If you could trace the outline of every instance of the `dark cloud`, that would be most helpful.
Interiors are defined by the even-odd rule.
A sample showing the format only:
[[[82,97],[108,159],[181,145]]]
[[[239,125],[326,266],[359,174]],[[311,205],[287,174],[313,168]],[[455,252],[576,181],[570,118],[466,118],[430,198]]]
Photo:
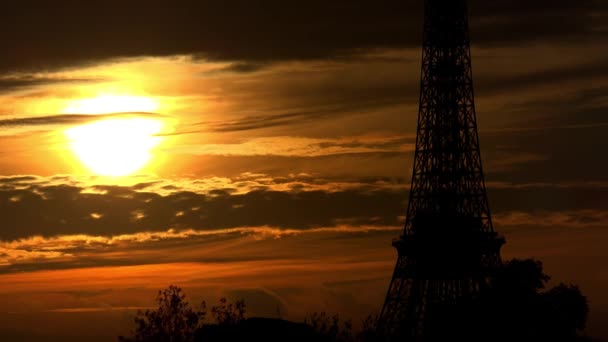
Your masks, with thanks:
[[[261,70],[265,68],[269,64],[263,63],[241,62],[230,63],[228,66],[223,67],[204,72],[202,75],[207,76],[220,75],[226,73],[236,73],[243,74],[256,72]]]
[[[16,91],[25,90],[29,88],[45,85],[60,84],[71,83],[75,84],[82,83],[89,83],[102,81],[102,79],[96,78],[65,78],[43,77],[37,77],[30,75],[23,75],[21,76],[15,76],[0,78],[0,94],[8,93]]]
[[[520,183],[605,181],[608,173],[608,166],[603,158],[599,158],[597,152],[607,148],[607,140],[603,138],[606,128],[605,118],[600,114],[605,112],[604,108],[592,111],[575,111],[576,103],[573,108],[566,105],[562,107],[563,112],[556,111],[554,116],[548,115],[536,120],[532,117],[526,122],[521,122],[509,129],[485,130],[480,128],[480,142],[486,180],[494,182]],[[319,148],[331,149],[337,146],[379,147],[377,152],[351,153],[328,153],[324,155],[307,156],[303,153],[291,156],[273,155],[206,155],[195,156],[188,155],[192,160],[190,164],[192,172],[204,178],[220,174],[231,178],[245,172],[264,173],[277,178],[291,172],[304,172],[324,177],[333,181],[354,181],[367,177],[399,179],[408,184],[413,162],[413,152],[407,149],[389,150],[397,144],[409,141],[405,138],[395,140],[387,138],[384,142],[357,144],[356,140],[350,141],[321,142]],[[487,122],[486,114],[480,114],[480,121]],[[415,129],[411,128],[411,134],[415,133]]]
[[[3,43],[3,53],[0,57],[0,71],[47,69],[89,63],[111,58],[191,54],[214,60],[247,61],[262,62],[299,59],[338,58],[372,48],[419,46],[421,36],[422,1],[326,1],[316,0],[286,4],[282,1],[273,0],[258,2],[240,0],[226,1],[182,1],[169,3],[157,1],[91,1],[83,2],[68,0],[49,2],[25,0],[3,4],[0,19],[0,39]],[[573,1],[488,1],[477,0],[470,3],[475,42],[481,44],[504,44],[508,42],[573,39],[601,35],[601,31],[595,30],[590,15],[593,10],[603,9],[605,4],[589,0]]]
[[[0,233],[0,239],[9,240],[35,235],[48,236],[74,234],[110,235],[134,233],[145,231],[165,231],[171,228],[184,229],[217,229],[250,226],[266,226],[304,229],[326,226],[334,226],[344,222],[356,225],[400,225],[398,217],[403,212],[404,192],[349,190],[338,192],[310,191],[285,192],[266,190],[251,191],[245,194],[231,195],[229,191],[215,191],[205,195],[186,191],[177,192],[164,196],[149,192],[139,192],[126,187],[103,187],[104,193],[83,193],[84,189],[74,186],[58,185],[54,186],[32,186],[28,189],[0,192],[0,202],[5,212],[4,227]]]
[[[337,105],[313,108],[308,110],[267,115],[251,116],[243,117],[237,120],[212,123],[208,122],[202,122],[198,124],[204,126],[209,130],[217,132],[234,132],[259,129],[280,126],[290,126],[294,124],[301,124],[330,117],[334,118],[364,111],[370,109],[376,109],[388,106],[404,103],[404,96],[388,98],[391,94],[385,94],[380,98],[366,101],[361,99],[348,103],[340,101]]]
[[[10,177],[4,177],[0,178],[0,184],[8,183],[10,184],[17,185],[21,183],[21,182],[25,182],[36,181],[38,178],[34,176],[12,176]]]
[[[562,41],[591,40],[600,36],[606,36],[601,34],[597,35],[597,23],[592,19],[594,14],[598,14],[607,8],[605,3],[592,0],[576,1],[560,0],[556,1],[544,0],[531,2],[502,0],[488,1],[478,0],[480,1],[469,1],[470,5],[472,33],[473,39],[481,43],[500,44],[517,41],[532,43],[554,39]]]
[[[139,117],[144,116],[157,117],[161,117],[161,114],[140,112],[138,113],[130,112],[128,113],[94,114],[60,114],[43,116],[29,117],[25,117],[10,119],[6,119],[0,120],[0,128],[18,127],[27,126],[63,125],[74,125],[109,118],[135,116]]]
[[[588,63],[574,64],[547,68],[543,68],[543,64],[538,64],[538,67],[543,69],[525,73],[515,69],[511,70],[514,74],[501,77],[493,77],[487,74],[480,74],[475,85],[479,88],[484,96],[490,95],[501,92],[510,93],[515,90],[528,89],[540,86],[548,86],[546,85],[561,86],[568,85],[573,82],[582,87],[588,86],[587,82],[592,78],[603,79],[608,75],[608,61],[602,60]]]
[[[279,131],[286,135],[320,136],[341,135],[378,131],[413,129],[416,124],[420,63],[400,60],[375,64],[365,60],[355,62],[299,65],[287,71],[269,68],[266,74],[247,78],[247,82],[230,82],[220,83],[223,89],[237,105],[227,111],[229,115],[220,121],[206,121],[182,130],[186,133],[197,133],[197,129],[216,132],[269,131]],[[583,107],[603,96],[600,86],[608,74],[608,63],[598,59],[581,60],[569,64],[561,62],[549,50],[532,52],[523,48],[510,51],[518,57],[531,59],[520,64],[512,62],[515,57],[485,58],[482,53],[474,62],[476,67],[475,85],[481,122],[489,122],[495,127],[514,122],[523,126],[543,127],[549,124],[548,120],[560,117],[568,117],[572,122],[586,120],[587,115],[571,115],[585,111]],[[596,122],[604,119],[598,112]],[[551,62],[540,61],[543,57]],[[543,122],[533,122],[540,118]],[[508,65],[509,71],[503,71]]]
[[[402,226],[407,198],[407,186],[381,182],[371,178],[369,183],[357,183],[341,189],[332,189],[330,184],[324,185],[316,180],[302,178],[289,184],[283,179],[274,180],[262,175],[265,183],[256,184],[251,180],[244,179],[250,190],[245,192],[235,192],[241,186],[237,180],[231,187],[207,189],[203,192],[178,190],[162,194],[153,192],[151,187],[159,187],[159,183],[142,183],[132,186],[97,186],[90,188],[73,185],[34,184],[18,176],[13,184],[6,182],[0,192],[0,215],[3,219],[3,227],[0,233],[0,239],[6,241],[38,235],[46,236],[86,234],[96,236],[110,236],[143,232],[165,232],[169,229],[217,230],[246,227],[275,227],[279,229],[298,229],[305,230],[319,227],[352,226]],[[605,187],[572,184],[568,186],[550,186],[544,184],[524,186],[506,185],[490,188],[491,207],[495,213],[526,212],[537,210],[551,212],[586,210],[602,211],[608,207],[604,199]],[[284,190],[273,190],[280,185]]]
[[[320,148],[330,148],[334,147],[347,148],[357,148],[380,149],[384,149],[393,150],[398,148],[406,144],[412,144],[415,142],[415,138],[411,137],[398,137],[400,138],[386,139],[385,141],[377,142],[367,142],[354,139],[350,141],[342,142],[327,142],[319,143],[318,146]]]
[[[598,152],[608,149],[608,141],[604,138],[606,129],[605,125],[593,123],[587,126],[567,126],[577,122],[584,122],[589,120],[583,110],[576,119],[570,117],[565,126],[552,126],[536,129],[523,131],[482,134],[482,152],[485,160],[491,167],[486,169],[486,179],[497,181],[504,181],[520,183],[532,182],[597,181],[607,180],[608,166],[604,158],[599,157]],[[527,155],[539,157],[531,159],[515,168],[505,165],[501,165],[501,160],[515,156]],[[544,125],[551,125],[556,123],[549,119]],[[564,119],[573,112],[565,111],[563,118]],[[539,122],[530,124],[538,128]],[[597,119],[602,119],[598,114]]]

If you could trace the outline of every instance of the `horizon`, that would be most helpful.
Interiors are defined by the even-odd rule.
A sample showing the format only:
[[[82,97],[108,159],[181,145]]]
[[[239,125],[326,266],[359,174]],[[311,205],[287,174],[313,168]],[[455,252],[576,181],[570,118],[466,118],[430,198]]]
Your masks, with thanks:
[[[191,302],[244,298],[251,316],[287,318],[298,322],[314,311],[334,312],[354,321],[381,310],[397,256],[390,243],[403,231],[413,163],[419,97],[423,10],[421,1],[383,1],[367,3],[312,1],[288,6],[273,0],[256,6],[244,0],[226,3],[189,1],[165,6],[137,0],[126,3],[108,1],[87,3],[23,1],[6,4],[0,16],[0,34],[5,45],[0,59],[0,216],[4,220],[0,235],[0,331],[9,340],[103,341],[129,333],[136,310],[154,307],[154,294],[173,283],[183,288]],[[501,259],[530,258],[541,260],[553,286],[561,282],[578,284],[591,305],[586,335],[608,341],[608,269],[606,265],[608,236],[608,161],[601,152],[606,149],[608,61],[606,20],[608,5],[595,0],[569,1],[469,1],[469,6],[475,103],[486,187],[495,230],[506,238]]]

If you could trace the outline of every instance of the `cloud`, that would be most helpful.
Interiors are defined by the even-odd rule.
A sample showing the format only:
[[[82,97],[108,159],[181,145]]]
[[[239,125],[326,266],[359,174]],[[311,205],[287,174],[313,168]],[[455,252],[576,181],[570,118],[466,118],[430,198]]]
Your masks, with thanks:
[[[163,115],[154,113],[136,113],[130,112],[128,113],[91,114],[58,114],[42,116],[19,117],[0,119],[0,136],[20,134],[33,131],[49,130],[53,130],[60,126],[66,126],[77,125],[104,119],[114,118],[137,117],[163,117]]]
[[[175,191],[164,196],[153,192],[138,191],[125,187],[116,186],[94,187],[100,192],[83,192],[84,188],[68,185],[32,185],[25,189],[6,190],[0,192],[0,202],[6,203],[3,219],[6,228],[0,231],[0,239],[11,239],[33,235],[47,236],[85,233],[96,235],[130,234],[145,231],[165,231],[170,228],[181,229],[212,230],[246,226],[274,226],[284,228],[309,229],[322,226],[333,226],[346,220],[354,225],[399,225],[398,216],[403,211],[404,191],[369,187],[354,188],[337,191],[316,190],[306,191],[306,186],[293,183],[290,191],[276,191],[263,186],[245,193],[232,194],[234,188],[216,189],[205,194],[188,191]],[[246,182],[242,186],[252,186]]]
[[[413,139],[409,137],[381,137],[324,138],[286,137],[272,137],[256,138],[239,143],[222,144],[184,145],[170,149],[172,153],[182,153],[204,155],[243,156],[257,156],[261,155],[313,157],[353,153],[398,152],[413,151]]]
[[[18,240],[34,236],[49,238],[56,236],[73,236],[75,241],[79,239],[90,245],[119,243],[118,236],[129,242],[194,237],[209,234],[239,234],[251,227],[251,233],[258,233],[255,227],[264,227],[263,234],[293,234],[299,230],[312,231],[319,228],[360,227],[402,227],[407,201],[407,185],[401,181],[377,179],[372,178],[349,182],[337,182],[303,174],[296,174],[279,177],[251,173],[232,178],[215,178],[196,180],[135,179],[131,185],[105,185],[94,180],[83,181],[76,178],[13,177],[0,180],[0,215],[3,219],[3,228],[0,232],[0,239],[4,241]],[[500,217],[510,213],[542,211],[560,213],[584,210],[601,212],[607,209],[602,201],[605,189],[584,183],[555,186],[544,184],[523,184],[491,183],[488,189],[492,211]],[[78,238],[82,235],[101,238]]]
[[[168,285],[168,280],[186,289],[190,299],[208,299],[208,306],[221,296],[246,298],[250,314],[277,316],[277,304],[282,317],[297,317],[313,310],[325,308],[315,303],[300,302],[322,285],[322,296],[331,302],[344,297],[343,291],[358,287],[355,280],[360,276],[348,272],[356,271],[383,283],[392,267],[390,240],[398,232],[395,227],[363,229],[348,227],[337,229],[331,227],[314,231],[300,231],[278,237],[259,236],[244,229],[243,233],[129,242],[119,241],[108,245],[82,244],[81,248],[73,248],[74,238],[67,236],[48,239],[39,237],[13,243],[10,248],[32,249],[37,250],[54,245],[58,252],[70,252],[74,257],[44,262],[23,259],[8,266],[0,267],[0,277],[5,285],[1,293],[6,294],[18,289],[7,284],[19,284],[18,291],[48,296],[47,300],[16,306],[23,297],[2,297],[2,311],[49,312],[79,311],[88,308],[93,311],[114,311],[120,308],[152,305],[150,301],[155,291]],[[370,287],[371,282],[366,280],[362,285]],[[110,286],[102,279],[112,279]],[[337,283],[351,279],[351,284]],[[356,255],[351,255],[354,249],[359,249]],[[259,227],[260,231],[270,228]],[[58,286],[67,279],[68,283]]]
[[[606,128],[601,124],[594,123],[586,126],[570,127],[558,126],[550,124],[551,119],[547,118],[544,121],[545,129],[499,132],[491,132],[485,135],[481,133],[482,154],[489,167],[486,170],[486,179],[496,181],[504,181],[512,183],[544,183],[549,182],[560,183],[604,181],[608,170],[608,165],[603,158],[598,158],[597,151],[602,150],[608,147],[608,141],[603,138]],[[576,115],[576,121],[581,122],[589,119],[584,111]],[[517,167],[501,165],[503,159],[512,161]],[[537,123],[531,122],[532,127]]]
[[[552,212],[548,211],[538,211],[528,212],[518,211],[504,212],[494,216],[494,222],[499,226],[504,227],[510,231],[514,229],[521,231],[542,231],[567,229],[578,230],[605,229],[608,225],[608,211],[587,209],[585,210],[576,210]]]
[[[267,67],[268,65],[267,63],[245,62],[233,62],[225,66],[204,71],[201,75],[206,76],[211,76],[222,75],[228,73],[245,74],[257,72]]]
[[[115,113],[113,114],[59,114],[46,116],[30,117],[23,117],[11,119],[6,119],[0,120],[0,126],[7,127],[31,126],[46,125],[69,124],[78,124],[98,120],[104,118],[109,118],[131,114],[129,113]],[[148,113],[137,113],[137,115],[148,115]],[[151,115],[157,115],[155,114],[150,114]]]
[[[128,306],[124,307],[77,307],[54,309],[49,310],[46,312],[57,313],[79,313],[96,312],[119,311],[133,311],[140,310],[144,311],[148,309],[156,309],[156,307],[150,306],[141,307],[137,306]]]
[[[280,60],[340,58],[373,48],[419,46],[423,4],[419,1],[396,1],[392,0],[369,2],[335,1],[329,2],[317,0],[303,2],[286,7],[282,1],[270,0],[260,4],[242,0],[224,1],[187,1],[173,7],[147,1],[89,1],[85,3],[63,2],[47,3],[28,0],[7,4],[0,18],[0,39],[6,43],[0,61],[0,71],[46,69],[69,66],[115,58],[190,54],[216,60],[266,62]],[[589,0],[573,1],[515,1],[499,0],[489,4],[485,1],[470,1],[475,42],[484,45],[551,40],[576,39],[602,36],[602,32],[589,19],[591,12],[605,9],[605,4]]]
[[[503,75],[500,77],[486,77],[490,75],[480,75],[475,84],[477,88],[481,89],[483,94],[487,96],[499,92],[503,92],[507,93],[516,90],[535,88],[548,85],[558,85],[563,86],[574,82],[581,84],[592,78],[604,79],[608,74],[608,62],[604,59],[561,65],[555,65],[549,67],[537,65],[542,69],[529,71],[523,74],[518,70],[510,70],[511,74]]]
[[[396,255],[389,243],[402,229],[406,183],[375,179],[339,183],[302,173],[276,177],[265,174],[247,173],[237,177],[190,180],[170,180],[136,177],[130,185],[109,185],[94,177],[81,179],[71,176],[40,177],[24,175],[0,178],[0,215],[3,219],[0,246],[0,284],[2,317],[27,314],[66,315],[120,314],[125,322],[126,310],[151,306],[154,292],[173,282],[185,288],[190,300],[210,299],[209,303],[223,295],[247,298],[252,313],[298,319],[307,313],[322,310],[345,313],[354,319],[377,310],[386,292]],[[507,235],[504,257],[530,255],[542,258],[549,273],[559,280],[583,270],[576,262],[587,267],[590,254],[599,261],[604,257],[608,212],[603,201],[606,184],[602,182],[558,183],[488,183],[496,230]],[[190,222],[165,220],[165,212],[179,218],[185,217],[194,202],[198,208],[194,212],[208,214],[195,220],[207,224],[218,211],[233,226],[242,221],[277,221],[282,224],[244,225],[231,227],[169,228],[163,225]],[[596,304],[604,299],[605,277],[589,278],[598,271],[585,269],[587,277],[576,278]],[[62,219],[78,233],[67,233],[65,228],[49,229],[39,235],[27,230],[30,222],[60,228]],[[157,213],[158,230],[139,224],[132,211],[144,213],[142,220]],[[244,211],[250,200],[264,203],[252,209],[257,215]],[[34,200],[41,204],[26,212],[20,207]],[[10,223],[17,211],[23,221]],[[107,219],[100,228],[90,225]]]
[[[251,262],[298,265],[302,258],[323,258],[336,261],[336,270],[357,258],[361,263],[386,261],[391,256],[390,241],[402,230],[407,199],[407,184],[403,181],[370,178],[346,182],[337,182],[303,173],[278,177],[265,174],[245,173],[233,178],[185,179],[168,180],[149,177],[135,177],[130,184],[105,184],[102,177],[55,176],[51,177],[28,176],[0,177],[0,216],[3,220],[0,236],[0,274],[102,267],[137,267],[156,264],[188,263],[241,265]],[[536,183],[490,183],[488,188],[495,229],[516,242],[530,234],[550,234],[566,232],[574,237],[595,231],[600,232],[608,225],[608,210],[602,200],[607,186],[604,182]],[[370,276],[367,282],[360,279],[349,284],[349,278],[323,279],[323,292],[331,304],[357,311],[345,296],[355,287],[378,282],[380,275]],[[223,281],[243,271],[239,270],[216,276]],[[314,272],[306,267],[292,271],[294,279],[302,272]],[[88,308],[80,302],[67,308]],[[278,299],[286,294],[275,289]],[[289,304],[280,311],[293,311]],[[271,308],[268,303],[263,309],[267,314]],[[358,249],[357,255],[353,256],[352,249]],[[311,255],[301,251],[314,251]]]
[[[249,116],[242,117],[235,120],[224,120],[221,122],[202,122],[197,124],[207,127],[210,131],[217,132],[235,132],[282,126],[287,126],[309,121],[330,118],[334,118],[350,114],[363,112],[367,110],[397,105],[405,103],[405,98],[402,96],[394,96],[396,92],[397,88],[390,86],[391,90],[381,95],[382,90],[377,89],[373,89],[372,94],[379,95],[372,99],[370,94],[355,99],[352,93],[348,95],[348,90],[342,90],[343,94],[332,93],[336,98],[338,104],[330,106],[318,106],[302,111],[296,111],[274,114],[269,114]],[[362,89],[349,89],[358,94]]]
[[[42,77],[25,74],[23,75],[15,75],[4,77],[0,77],[0,94],[3,94],[17,91],[26,90],[29,88],[48,85],[69,83],[74,84],[99,82],[103,80],[99,78],[72,78],[50,77]]]
[[[393,226],[354,226],[343,225],[339,226],[314,228],[305,230],[263,226],[210,230],[176,230],[172,229],[162,232],[145,231],[131,234],[109,235],[59,235],[50,237],[36,236],[9,241],[0,241],[0,273],[40,269],[57,269],[111,265],[131,265],[177,261],[183,262],[188,261],[228,262],[247,261],[247,257],[227,254],[217,256],[210,253],[218,244],[228,246],[234,243],[239,244],[249,241],[273,240],[297,237],[304,235],[314,239],[320,238],[368,235],[369,236],[397,234],[401,228]],[[159,253],[163,254],[171,250],[181,250],[177,260],[163,257]],[[193,253],[192,248],[207,249],[207,252]],[[270,255],[263,257],[258,253],[256,258],[273,259],[277,257]]]
[[[226,237],[209,236],[201,238],[171,239],[85,248],[74,253],[75,258],[49,263],[23,263],[0,269],[0,307],[2,322],[8,322],[4,317],[44,314],[51,319],[57,315],[69,320],[78,312],[79,320],[94,314],[122,312],[124,327],[131,321],[133,312],[124,312],[129,308],[154,307],[154,293],[172,283],[181,286],[188,295],[189,302],[194,304],[206,299],[208,310],[222,296],[245,299],[249,316],[280,316],[300,321],[304,315],[315,310],[337,310],[354,304],[345,301],[352,293],[363,293],[355,299],[368,305],[361,312],[349,311],[345,313],[355,319],[371,310],[371,303],[378,303],[388,281],[393,264],[390,241],[396,230],[351,232],[332,230],[299,233],[295,235],[285,235],[280,238],[256,238],[250,235],[237,234]],[[365,281],[362,286],[355,284],[361,273],[378,281]],[[107,329],[115,329],[110,317],[106,317]],[[382,291],[364,291],[380,284]],[[348,285],[337,283],[349,280],[353,283]],[[351,252],[358,249],[355,256]],[[42,332],[46,327],[38,327]]]

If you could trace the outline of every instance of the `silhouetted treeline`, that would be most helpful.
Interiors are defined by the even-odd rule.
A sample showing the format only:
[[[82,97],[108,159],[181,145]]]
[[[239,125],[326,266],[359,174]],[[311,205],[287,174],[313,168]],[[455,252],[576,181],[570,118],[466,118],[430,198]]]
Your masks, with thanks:
[[[515,259],[505,263],[490,281],[489,286],[478,298],[443,304],[430,313],[429,340],[434,341],[457,340],[480,341],[584,341],[586,339],[578,335],[585,328],[588,312],[587,299],[576,285],[560,284],[548,290],[544,290],[549,277],[543,271],[541,262],[530,259],[524,260]]]
[[[488,287],[484,289],[479,297],[444,303],[428,308],[425,341],[493,341],[497,342],[518,341],[590,341],[588,338],[580,335],[585,327],[589,310],[587,299],[576,285],[561,283],[548,290],[544,289],[550,277],[543,272],[542,262],[531,259],[522,260],[514,259],[505,263],[489,281]],[[312,315],[307,322],[317,331],[331,340],[340,342],[351,341],[365,342],[370,341],[400,341],[405,339],[379,335],[374,328],[376,320],[371,315],[364,320],[360,331],[352,333],[352,324],[348,321],[340,323],[338,316],[330,316],[323,313]]]
[[[193,341],[203,328],[210,326],[209,322],[205,324],[207,313],[207,306],[204,300],[195,309],[191,306],[181,288],[171,284],[167,289],[158,292],[156,299],[158,307],[154,310],[138,311],[137,315],[134,320],[135,326],[132,337],[119,336],[119,341],[128,342],[150,341],[159,342],[182,342]],[[231,304],[226,298],[221,298],[219,304],[211,307],[211,315],[216,325],[229,327],[236,326],[245,319],[246,308],[243,299]]]
[[[446,303],[432,307],[427,314],[426,341],[433,341],[578,341],[592,341],[580,335],[585,326],[588,313],[587,299],[576,285],[560,284],[550,289],[544,290],[549,277],[543,271],[541,262],[530,259],[524,260],[515,259],[505,263],[491,279],[487,288],[476,298]],[[238,341],[242,340],[303,342],[308,341],[335,342],[354,342],[393,341],[391,337],[378,335],[375,329],[376,316],[370,315],[361,322],[361,328],[354,332],[352,320],[341,320],[339,316],[323,312],[310,314],[302,324],[279,319],[261,318],[246,318],[246,307],[243,299],[232,303],[224,298],[216,305],[211,308],[211,319],[207,320],[207,309],[204,300],[196,309],[191,306],[180,288],[173,285],[157,294],[158,309],[138,312],[132,337],[119,337],[120,341],[188,342],[195,341]]]

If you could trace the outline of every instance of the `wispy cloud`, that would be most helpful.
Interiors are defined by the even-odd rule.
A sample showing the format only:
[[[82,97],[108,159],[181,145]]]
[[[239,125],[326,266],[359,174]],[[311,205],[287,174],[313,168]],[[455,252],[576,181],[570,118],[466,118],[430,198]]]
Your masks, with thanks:
[[[189,2],[189,6],[173,7],[169,8],[142,1],[131,1],[120,8],[129,18],[140,18],[136,23],[116,17],[113,3],[103,2],[96,6],[97,10],[93,16],[88,7],[82,4],[55,7],[47,4],[39,4],[40,11],[49,15],[42,18],[30,12],[27,3],[13,3],[4,11],[0,21],[0,32],[10,33],[10,37],[4,37],[6,56],[0,59],[0,70],[47,69],[77,65],[116,58],[140,56],[165,56],[179,54],[188,54],[214,60],[268,62],[284,60],[347,58],[358,52],[381,47],[406,47],[419,44],[422,6],[418,1],[380,1],[372,3],[341,1],[330,4],[324,1],[309,1],[300,3],[288,10],[277,1],[270,1],[264,6],[253,5],[248,1],[233,1],[229,10],[219,3],[207,2]],[[588,18],[592,9],[603,10],[605,5],[593,0],[567,1],[539,1],[531,3],[504,1],[470,1],[474,14],[473,26],[478,32],[476,42],[486,45],[548,40],[579,39],[591,37],[603,37],[601,26]],[[47,34],[39,37],[30,33],[45,30]],[[19,43],[25,41],[29,42],[26,48]],[[309,19],[313,14],[316,19],[312,24]],[[281,18],[280,22],[271,19]]]
[[[303,110],[293,110],[288,112],[246,116],[233,120],[224,120],[220,122],[200,122],[198,124],[213,132],[235,132],[269,128],[281,126],[286,126],[305,123],[311,120],[315,120],[345,116],[358,112],[386,107],[401,105],[407,103],[407,99],[402,96],[394,96],[394,90],[388,94],[377,94],[376,98],[370,99],[368,94],[366,98],[360,99],[365,94],[360,94],[358,99],[355,94],[346,94],[351,96],[347,101],[330,106],[317,106]],[[333,94],[337,97],[341,97],[345,94]]]
[[[302,230],[349,225],[354,227],[385,226],[398,227],[402,225],[407,202],[408,188],[404,179],[372,178],[341,182],[308,174],[291,174],[279,177],[265,174],[245,173],[235,177],[215,177],[203,179],[180,179],[170,180],[151,177],[134,177],[129,184],[105,184],[103,177],[80,178],[69,176],[42,177],[22,176],[0,178],[0,211],[5,227],[0,233],[0,240],[11,241],[39,235],[48,238],[57,235],[77,237],[83,235],[90,244],[98,243],[90,236],[121,236],[129,241],[140,239],[161,239],[172,234],[193,235],[224,233],[244,227],[275,227],[284,235],[292,229]],[[489,183],[491,209],[500,219],[518,212],[533,214],[538,211],[572,215],[586,209],[598,214],[606,210],[602,200],[606,185],[602,183],[571,182],[562,184],[528,183]],[[585,214],[581,212],[579,221],[573,221],[573,227],[582,224]]]
[[[219,239],[226,240],[248,237],[255,240],[276,239],[313,234],[334,234],[332,235],[398,232],[401,228],[393,226],[341,226],[311,228],[306,230],[264,226],[252,227],[240,227],[227,229],[209,230],[176,230],[172,229],[162,232],[142,232],[109,236],[95,236],[82,234],[76,235],[65,235],[50,237],[36,236],[10,241],[0,242],[0,266],[14,266],[28,264],[34,264],[44,268],[53,265],[43,265],[47,262],[62,262],[76,266],[82,264],[82,259],[94,258],[103,264],[102,257],[112,255],[115,262],[119,258],[128,264],[128,254],[136,254],[136,250],[145,250],[153,246],[155,249],[174,248],[176,244],[193,245],[206,245]]]
[[[101,78],[98,78],[59,77],[43,76],[38,76],[30,74],[17,74],[15,75],[9,75],[0,77],[0,94],[8,93],[25,90],[36,87],[57,84],[64,84],[68,83],[73,84],[82,84],[105,81]]]
[[[506,212],[495,215],[494,220],[497,224],[504,227],[508,227],[509,230],[516,229],[521,231],[540,230],[546,231],[548,229],[569,229],[580,230],[597,228],[606,229],[608,226],[608,211],[602,210],[572,210],[570,211],[557,211],[559,212],[541,211],[526,212],[520,211]]]
[[[0,136],[7,136],[25,133],[35,131],[48,131],[55,130],[59,127],[67,127],[86,123],[104,119],[115,118],[138,117],[150,117],[161,118],[165,116],[157,113],[137,112],[126,112],[124,113],[92,114],[58,114],[39,116],[18,116],[10,118],[6,118],[0,119]]]
[[[171,149],[172,152],[192,154],[234,156],[257,156],[264,155],[287,156],[313,157],[339,154],[360,153],[391,152],[400,152],[413,151],[412,137],[385,137],[381,138],[367,137],[337,138],[313,138],[280,136],[274,137],[256,138],[239,143],[180,146]]]

